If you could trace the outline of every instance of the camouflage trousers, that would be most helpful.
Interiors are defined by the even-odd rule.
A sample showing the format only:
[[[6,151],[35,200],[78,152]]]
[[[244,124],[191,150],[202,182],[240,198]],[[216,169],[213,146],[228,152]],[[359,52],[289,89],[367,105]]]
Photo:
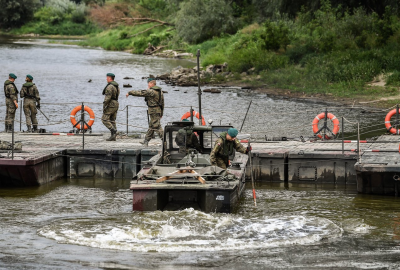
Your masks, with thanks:
[[[146,134],[145,139],[146,141],[150,141],[155,131],[156,131],[161,139],[163,139],[163,130],[161,126],[160,119],[161,121],[161,114],[157,113],[156,113],[148,115],[150,116],[149,128]]]
[[[38,125],[37,116],[36,118],[37,114],[36,101],[33,99],[29,98],[25,98],[24,101],[23,108],[26,119],[26,125],[29,126],[33,125],[36,126]]]
[[[5,124],[8,125],[12,125],[15,118],[16,108],[14,103],[11,99],[7,98],[6,101],[6,111]]]
[[[111,132],[112,129],[117,130],[115,121],[117,116],[118,108],[119,107],[108,107],[103,111],[102,122]]]
[[[216,157],[216,159],[211,162],[213,164],[211,165],[217,166],[223,169],[227,169],[227,168],[229,165],[229,158],[226,158]]]

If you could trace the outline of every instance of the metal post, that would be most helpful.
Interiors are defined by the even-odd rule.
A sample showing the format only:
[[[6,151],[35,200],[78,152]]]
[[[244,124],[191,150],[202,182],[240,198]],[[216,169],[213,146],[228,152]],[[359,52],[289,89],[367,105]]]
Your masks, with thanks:
[[[12,161],[14,158],[14,121],[13,119],[12,126]]]
[[[360,134],[359,121],[357,124],[357,130],[358,136],[357,134],[358,138],[357,142],[358,146],[357,144],[358,152],[358,160],[360,164],[361,162],[361,156],[360,141]]]
[[[199,108],[199,125],[202,125],[202,116],[201,101],[201,97],[202,93],[200,87],[200,70],[199,63],[200,53],[200,49],[198,49],[197,52],[197,66],[198,84],[198,90]]]
[[[20,131],[22,131],[22,100],[20,100]]]
[[[322,140],[323,141],[325,140],[326,132],[327,122],[328,116],[328,112],[327,107],[325,113],[324,126]]]
[[[193,122],[193,110],[191,105],[190,112],[190,121]]]
[[[396,132],[397,132],[399,121],[398,123],[399,119],[399,104],[397,104],[396,107],[396,121],[394,127],[395,125]]]
[[[85,141],[85,128],[84,111],[84,104],[82,101],[81,114],[81,129],[83,134],[82,135],[82,148],[84,151]]]
[[[129,115],[128,110],[129,108],[127,104],[126,108],[127,112],[126,110],[126,133],[128,136],[128,129]]]
[[[252,160],[252,153],[250,149],[251,149],[250,138],[248,140],[248,146],[249,150],[248,154],[250,166],[251,178],[253,193],[253,197],[254,205],[256,208],[257,204],[256,201],[256,197],[254,181],[253,169]]]
[[[342,154],[344,154],[344,117],[342,117]]]

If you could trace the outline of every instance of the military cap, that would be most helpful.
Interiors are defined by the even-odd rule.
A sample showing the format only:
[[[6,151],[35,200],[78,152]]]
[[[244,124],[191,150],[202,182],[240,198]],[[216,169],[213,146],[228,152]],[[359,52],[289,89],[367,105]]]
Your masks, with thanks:
[[[10,73],[9,76],[10,77],[14,79],[17,79],[17,77],[14,73]]]
[[[111,73],[107,73],[106,77],[107,76],[112,77],[115,77],[115,74]]]
[[[229,135],[233,138],[235,138],[238,134],[238,130],[234,128],[230,128],[228,131],[228,135]]]
[[[147,82],[149,83],[150,82],[157,79],[153,78],[155,77],[152,77],[148,78]]]
[[[183,119],[182,121],[186,122],[190,120],[187,119]]]
[[[33,80],[33,75],[32,77],[30,74],[29,74],[25,76],[31,80]]]

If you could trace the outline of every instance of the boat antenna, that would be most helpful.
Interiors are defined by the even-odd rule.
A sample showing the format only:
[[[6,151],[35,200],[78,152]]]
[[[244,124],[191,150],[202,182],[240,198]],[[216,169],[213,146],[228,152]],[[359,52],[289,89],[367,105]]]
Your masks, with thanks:
[[[202,115],[201,102],[201,98],[202,92],[200,86],[200,66],[199,62],[200,54],[200,49],[198,49],[197,52],[196,57],[197,55],[197,67],[198,85],[198,91],[199,109],[199,125],[202,125]]]
[[[241,132],[244,124],[247,117],[247,115],[249,111],[250,107],[252,103],[252,99],[250,102],[247,110],[243,121],[240,129],[239,132]]]

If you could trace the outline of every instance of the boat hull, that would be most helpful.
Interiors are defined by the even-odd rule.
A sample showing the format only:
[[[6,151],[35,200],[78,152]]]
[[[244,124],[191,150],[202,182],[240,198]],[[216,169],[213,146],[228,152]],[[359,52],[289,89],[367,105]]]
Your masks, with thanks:
[[[190,186],[172,187],[174,186],[168,187],[167,186],[155,188],[149,187],[143,187],[131,188],[133,193],[133,211],[163,211],[167,210],[174,211],[186,208],[193,208],[207,213],[211,212],[228,213],[232,213],[237,205],[244,190],[244,183],[243,183],[227,188],[220,188],[216,189],[212,188],[205,188],[197,189]]]

